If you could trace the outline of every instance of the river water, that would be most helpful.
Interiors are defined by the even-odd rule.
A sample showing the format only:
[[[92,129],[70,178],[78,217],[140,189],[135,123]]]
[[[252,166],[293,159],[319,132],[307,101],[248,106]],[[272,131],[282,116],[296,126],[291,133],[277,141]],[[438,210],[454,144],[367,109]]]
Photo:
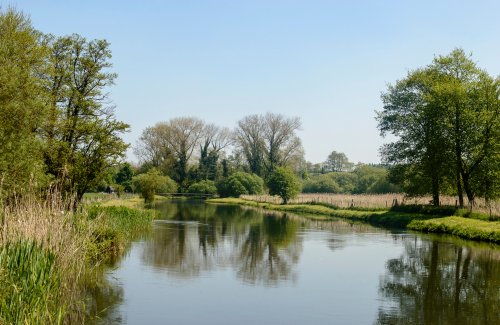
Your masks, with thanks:
[[[161,213],[161,219],[154,221],[152,230],[133,242],[125,255],[106,275],[108,285],[96,293],[97,308],[101,310],[98,323],[113,324],[417,324],[500,324],[500,246],[453,239],[448,236],[433,236],[378,228],[365,224],[352,224],[342,220],[316,221],[302,217],[237,206],[206,204],[201,201],[167,201],[156,206]]]

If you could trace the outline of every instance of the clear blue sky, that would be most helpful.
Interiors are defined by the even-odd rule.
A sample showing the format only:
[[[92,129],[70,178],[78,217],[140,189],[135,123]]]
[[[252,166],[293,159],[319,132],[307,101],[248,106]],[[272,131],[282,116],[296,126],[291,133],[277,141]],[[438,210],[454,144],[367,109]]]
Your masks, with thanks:
[[[352,162],[379,162],[378,149],[384,141],[377,130],[374,111],[381,109],[380,93],[391,83],[405,76],[407,71],[429,64],[435,55],[446,54],[458,46],[471,53],[480,66],[496,77],[500,72],[500,1],[335,1],[293,0],[169,1],[94,1],[0,0],[3,9],[9,5],[30,15],[34,26],[41,31],[58,35],[77,33],[88,38],[108,39],[112,46],[114,70],[119,76],[111,92],[111,98],[117,106],[116,116],[131,125],[131,132],[123,137],[134,145],[144,127],[179,116],[194,116],[223,126],[234,127],[237,121],[248,114],[272,112],[301,117],[304,126],[299,133],[306,151],[306,159],[313,162],[323,161],[332,150],[345,152]]]

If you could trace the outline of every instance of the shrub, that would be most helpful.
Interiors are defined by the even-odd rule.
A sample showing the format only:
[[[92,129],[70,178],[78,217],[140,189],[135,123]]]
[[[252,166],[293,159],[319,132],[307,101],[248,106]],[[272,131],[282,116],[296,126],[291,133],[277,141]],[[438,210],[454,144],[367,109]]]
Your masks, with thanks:
[[[153,168],[146,173],[135,176],[133,180],[139,192],[140,191],[146,203],[154,202],[154,195],[157,193],[171,193],[177,191],[177,184],[171,178],[167,176],[163,176],[157,169]]]
[[[214,181],[208,180],[203,180],[196,183],[191,184],[188,188],[188,192],[191,193],[213,194],[217,194],[217,188]]]
[[[244,194],[262,194],[264,191],[264,181],[258,175],[242,172],[236,172],[229,177],[225,180],[221,181],[218,185],[218,191],[220,196],[225,197],[238,197]]]
[[[300,182],[293,172],[289,169],[281,167],[275,170],[271,175],[268,182],[269,192],[272,195],[277,195],[281,197],[283,201],[283,205],[287,203],[289,199],[296,197],[300,191]]]

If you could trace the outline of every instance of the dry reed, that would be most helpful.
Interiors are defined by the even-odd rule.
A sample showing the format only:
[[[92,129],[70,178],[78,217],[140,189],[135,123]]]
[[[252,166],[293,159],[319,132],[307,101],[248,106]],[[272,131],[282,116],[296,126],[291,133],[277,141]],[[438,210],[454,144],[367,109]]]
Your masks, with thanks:
[[[414,197],[408,197],[401,193],[379,194],[358,194],[360,195],[348,194],[316,193],[304,193],[289,201],[290,204],[315,203],[324,203],[334,205],[340,208],[360,207],[363,208],[389,208],[395,204],[430,204],[432,199],[430,196]],[[472,211],[500,217],[500,200],[487,202],[483,199],[476,199],[475,205],[472,207]],[[276,196],[264,195],[242,195],[241,197],[248,200],[278,204],[281,203],[281,198]],[[440,196],[441,205],[456,206],[458,201],[456,197],[450,196]]]
[[[77,318],[83,317],[83,300],[81,286],[86,267],[85,262],[85,246],[92,230],[91,227],[83,225],[75,225],[76,219],[74,213],[65,209],[74,202],[63,200],[60,195],[53,194],[45,201],[32,196],[26,196],[12,200],[3,210],[3,225],[1,229],[0,247],[10,242],[34,241],[52,252],[56,257],[56,265],[59,272],[63,275],[59,294],[69,317],[66,322],[70,323],[81,320]]]

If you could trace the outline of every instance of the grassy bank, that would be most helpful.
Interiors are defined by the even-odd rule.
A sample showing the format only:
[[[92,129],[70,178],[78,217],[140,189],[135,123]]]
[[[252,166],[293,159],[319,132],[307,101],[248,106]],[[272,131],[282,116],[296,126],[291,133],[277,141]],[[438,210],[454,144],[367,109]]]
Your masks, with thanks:
[[[487,241],[500,243],[500,221],[487,221],[456,216],[449,216],[451,217],[438,218],[427,220],[413,220],[408,226],[409,229],[425,232],[440,233],[452,234],[467,239]]]
[[[213,203],[236,204],[250,206],[279,211],[328,216],[367,222],[373,225],[398,228],[407,228],[420,231],[452,234],[466,239],[487,241],[500,243],[500,221],[487,221],[490,217],[484,214],[472,213],[452,207],[434,207],[418,205],[400,206],[382,210],[378,209],[371,211],[364,208],[356,208],[342,209],[326,203],[298,204],[291,204],[283,205],[236,198],[209,199],[207,202]]]
[[[0,254],[0,324],[71,324],[84,322],[86,312],[93,303],[86,294],[88,286],[95,286],[102,275],[100,266],[120,256],[128,242],[151,225],[151,221],[155,216],[154,212],[135,208],[97,205],[87,206],[77,213],[65,212],[63,202],[57,199],[43,202],[32,198],[26,198],[3,210],[3,225],[1,229]]]

